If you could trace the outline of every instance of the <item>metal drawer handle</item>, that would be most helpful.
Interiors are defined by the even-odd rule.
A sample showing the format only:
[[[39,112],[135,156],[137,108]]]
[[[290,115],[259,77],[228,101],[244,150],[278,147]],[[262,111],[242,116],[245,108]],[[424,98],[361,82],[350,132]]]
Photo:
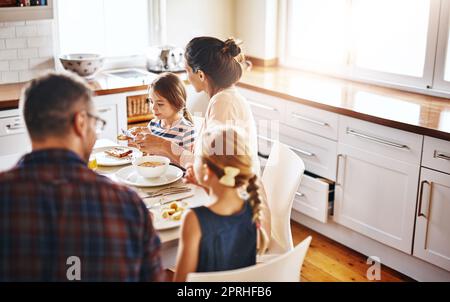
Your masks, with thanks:
[[[318,121],[295,113],[291,113],[292,117],[312,123],[316,124],[317,125],[324,126],[329,126],[329,124],[325,122]]]
[[[336,175],[336,179],[335,186],[339,186],[343,185],[338,182],[339,178],[339,174],[340,162],[340,158],[344,158],[345,160],[345,155],[340,154],[337,156],[337,160]]]
[[[425,180],[421,182],[420,189],[419,204],[418,213],[418,217],[422,217],[427,218],[427,216],[426,215],[422,213],[422,206],[423,192],[424,184],[426,184],[430,186],[431,188],[432,183],[429,182]],[[428,200],[428,205],[429,203],[430,195],[429,193]]]
[[[309,157],[314,157],[315,155],[315,154],[310,152],[299,149],[288,145],[289,148],[294,151]]]
[[[99,108],[98,113],[106,113],[111,111],[111,108],[106,108],[104,109],[100,109]]]
[[[9,130],[15,130],[24,129],[25,127],[25,125],[24,124],[19,122],[14,122],[16,123],[6,125],[6,128]]]
[[[294,151],[309,157],[314,157],[315,155],[315,154],[308,151],[306,151],[287,145],[285,145],[289,148]],[[263,140],[271,143],[275,142],[275,140],[262,136],[258,135],[260,136],[257,137]]]
[[[379,143],[385,145],[401,149],[408,149],[410,148],[406,145],[399,144],[372,136],[361,133],[356,131],[349,128],[347,128],[347,134],[348,134],[362,138]]]
[[[300,192],[296,192],[295,195],[299,197],[305,197],[305,194]]]
[[[258,108],[267,110],[272,111],[278,111],[277,109],[272,107],[257,103],[249,101],[248,102],[250,105]]]
[[[450,156],[439,152],[440,151],[435,150],[434,155],[435,158],[437,158],[450,161]]]

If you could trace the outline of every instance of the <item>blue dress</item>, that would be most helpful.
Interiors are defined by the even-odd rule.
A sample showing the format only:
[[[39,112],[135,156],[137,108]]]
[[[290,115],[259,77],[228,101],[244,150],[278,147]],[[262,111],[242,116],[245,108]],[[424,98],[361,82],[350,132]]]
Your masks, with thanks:
[[[199,221],[202,235],[200,241],[199,258],[197,268],[197,272],[207,272],[231,270],[246,267],[256,264],[256,227],[252,219],[252,208],[250,204],[246,202],[243,209],[239,213],[229,216],[225,216],[214,213],[209,208],[202,206],[193,209]]]

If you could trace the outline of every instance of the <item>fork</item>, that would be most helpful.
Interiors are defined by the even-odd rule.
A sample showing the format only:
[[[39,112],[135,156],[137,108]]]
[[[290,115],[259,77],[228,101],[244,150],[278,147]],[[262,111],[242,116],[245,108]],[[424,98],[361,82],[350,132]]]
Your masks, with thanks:
[[[177,194],[188,192],[192,191],[191,190],[190,188],[181,188],[179,189],[166,192],[153,193],[146,195],[145,195],[140,198],[144,199],[158,197],[162,196],[161,197]]]
[[[167,187],[166,187],[156,190],[148,192],[143,191],[143,192],[148,194],[149,195],[157,194],[158,193],[162,193],[166,191],[182,189],[186,189],[190,187],[187,186],[182,184],[177,184],[179,185],[175,185]]]

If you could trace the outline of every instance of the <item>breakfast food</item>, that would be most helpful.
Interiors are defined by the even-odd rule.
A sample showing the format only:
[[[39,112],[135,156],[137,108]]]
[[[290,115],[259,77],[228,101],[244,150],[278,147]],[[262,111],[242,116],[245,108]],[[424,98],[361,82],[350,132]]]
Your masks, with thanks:
[[[123,158],[133,153],[133,152],[131,149],[116,147],[110,149],[105,151],[106,154],[117,158]]]
[[[162,210],[162,215],[161,213],[162,218],[167,219],[174,220],[172,221],[177,221],[181,220],[183,214],[185,210],[185,208],[181,206],[181,203],[176,201],[171,203],[170,203],[168,207]]]
[[[144,167],[157,167],[162,166],[165,164],[161,162],[151,161],[147,161],[149,162],[144,162],[140,164],[139,165],[139,166]]]
[[[123,134],[119,134],[117,137],[118,140],[126,140],[129,138],[127,136]]]

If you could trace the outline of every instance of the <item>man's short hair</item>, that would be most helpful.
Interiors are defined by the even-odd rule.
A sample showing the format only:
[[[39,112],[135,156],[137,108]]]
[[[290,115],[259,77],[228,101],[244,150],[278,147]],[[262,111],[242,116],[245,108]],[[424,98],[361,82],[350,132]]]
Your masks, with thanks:
[[[73,121],[75,110],[80,107],[80,104],[89,107],[92,97],[92,91],[82,78],[66,73],[50,73],[46,75],[35,79],[30,82],[24,90],[22,98],[24,117],[29,134],[32,139],[40,140],[48,136],[60,137],[68,133]]]

